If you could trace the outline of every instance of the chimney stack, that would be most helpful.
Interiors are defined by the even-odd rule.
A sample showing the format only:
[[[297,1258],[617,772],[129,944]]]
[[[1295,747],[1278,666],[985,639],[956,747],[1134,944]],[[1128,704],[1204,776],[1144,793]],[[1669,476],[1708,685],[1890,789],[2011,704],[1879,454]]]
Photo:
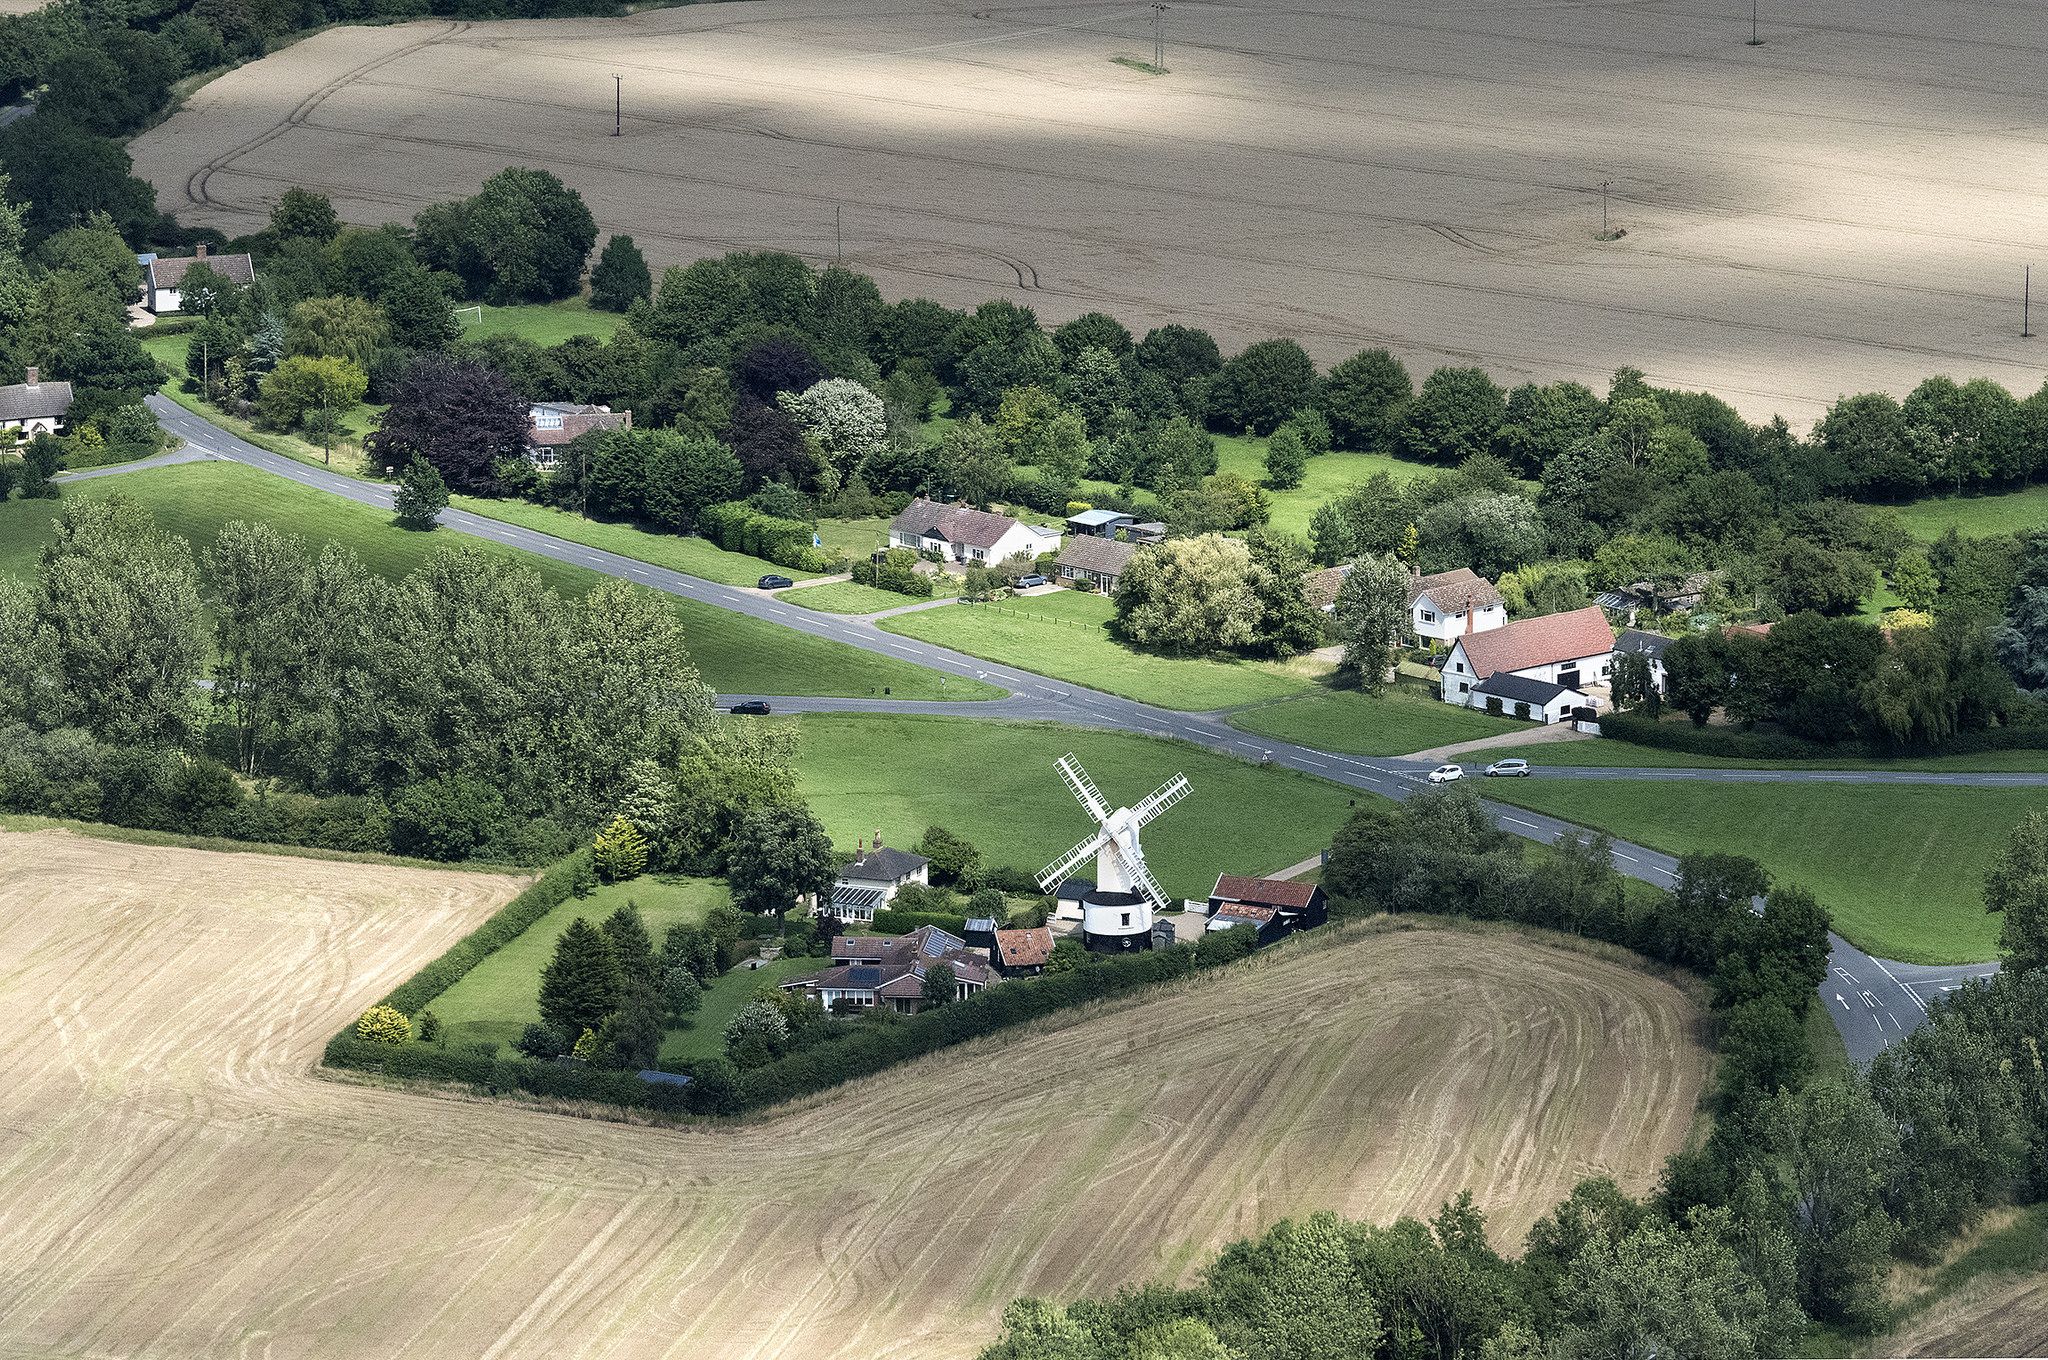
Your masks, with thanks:
[[[208,245],[204,241],[197,243],[195,250],[195,258],[201,260],[206,259],[208,254]]]
[[[878,852],[882,847],[882,831],[878,827],[873,834],[873,846]]]
[[[26,370],[26,381],[27,385],[32,387],[39,384],[39,368],[35,366],[29,366]]]

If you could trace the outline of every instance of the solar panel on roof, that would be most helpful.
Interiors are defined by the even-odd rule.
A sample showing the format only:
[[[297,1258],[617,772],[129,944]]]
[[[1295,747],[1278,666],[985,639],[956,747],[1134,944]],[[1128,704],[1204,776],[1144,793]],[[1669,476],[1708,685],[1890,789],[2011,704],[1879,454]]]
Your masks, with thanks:
[[[846,981],[849,986],[858,987],[873,987],[880,981],[881,971],[879,967],[862,965],[850,967],[846,974]]]

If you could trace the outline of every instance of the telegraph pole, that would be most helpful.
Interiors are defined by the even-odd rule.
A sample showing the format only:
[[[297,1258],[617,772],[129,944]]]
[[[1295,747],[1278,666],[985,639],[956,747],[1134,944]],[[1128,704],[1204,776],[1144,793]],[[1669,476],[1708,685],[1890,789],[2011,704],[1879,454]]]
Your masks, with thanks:
[[[1150,7],[1154,15],[1155,41],[1155,60],[1153,64],[1155,70],[1163,72],[1163,15],[1170,6],[1156,1]]]
[[[1613,181],[1601,181],[1602,226],[1601,239],[1608,239],[1610,230],[1609,217],[1609,194]]]
[[[835,261],[843,261],[843,205],[835,205]]]
[[[1747,45],[1754,46],[1763,45],[1758,32],[1758,0],[1752,0],[1752,35]]]
[[[622,136],[622,75],[615,74],[615,127],[613,136]]]
[[[2032,334],[2030,327],[2030,296],[2031,264],[2024,266],[2023,281],[2023,321],[2022,338],[2031,338]]]

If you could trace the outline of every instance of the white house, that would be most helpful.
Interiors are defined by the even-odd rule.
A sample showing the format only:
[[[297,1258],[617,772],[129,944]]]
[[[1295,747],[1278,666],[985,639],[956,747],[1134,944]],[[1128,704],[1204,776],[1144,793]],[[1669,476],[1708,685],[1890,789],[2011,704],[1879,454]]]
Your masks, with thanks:
[[[1514,622],[1491,630],[1458,637],[1442,669],[1442,698],[1449,703],[1481,709],[1490,708],[1483,684],[1498,676],[1514,676],[1548,683],[1584,695],[1587,686],[1605,684],[1609,679],[1615,640],[1603,611],[1596,605],[1576,610]],[[1492,697],[1503,712],[1512,712],[1509,702],[1526,703],[1529,699],[1507,700],[1496,683]],[[1559,696],[1543,699],[1545,711],[1551,710]]]
[[[181,305],[182,283],[190,268],[202,263],[236,287],[246,286],[254,281],[255,274],[252,257],[248,254],[210,255],[206,243],[199,243],[190,257],[149,257],[144,261],[143,304],[151,313],[162,315],[179,312]]]
[[[1027,525],[1011,517],[960,505],[941,504],[919,497],[893,519],[889,527],[889,546],[937,554],[942,560],[958,564],[989,566],[1020,556],[1034,557],[1060,548],[1061,532]]]
[[[45,433],[54,435],[60,433],[64,418],[73,400],[73,386],[67,381],[41,381],[38,367],[26,368],[25,383],[0,386],[0,432],[16,431],[23,440]]]
[[[552,467],[557,460],[557,450],[581,435],[595,430],[632,429],[632,414],[630,410],[614,412],[609,406],[558,402],[535,402],[530,405],[526,452],[528,459],[537,467]]]
[[[1449,645],[1462,636],[1503,628],[1507,623],[1506,607],[1495,585],[1466,567],[1419,578],[1410,584],[1409,605],[1412,629],[1419,639],[1434,640]]]
[[[1668,637],[1631,628],[1624,628],[1616,638],[1615,648],[1616,654],[1627,653],[1642,656],[1648,664],[1653,685],[1661,693],[1665,687],[1667,674],[1663,658],[1673,639]]]
[[[1540,680],[1509,672],[1498,672],[1479,682],[1472,692],[1472,707],[1496,710],[1505,716],[1552,724],[1565,720],[1573,708],[1592,706],[1593,700],[1581,691],[1555,682]]]
[[[863,846],[854,859],[840,869],[828,902],[820,905],[816,913],[848,922],[872,923],[876,912],[886,906],[908,884],[926,885],[929,881],[929,860],[919,855],[883,846],[878,829],[871,851]]]

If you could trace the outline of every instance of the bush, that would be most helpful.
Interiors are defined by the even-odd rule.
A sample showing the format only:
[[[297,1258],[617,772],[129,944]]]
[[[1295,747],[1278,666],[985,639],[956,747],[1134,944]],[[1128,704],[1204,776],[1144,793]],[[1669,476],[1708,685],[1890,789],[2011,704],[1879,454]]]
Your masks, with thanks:
[[[367,1009],[354,1025],[356,1036],[364,1041],[381,1045],[401,1045],[412,1037],[411,1025],[404,1013],[389,1005],[380,1003]]]
[[[598,877],[607,883],[627,880],[638,876],[646,870],[648,859],[648,844],[634,824],[623,816],[616,816],[610,824],[596,836],[592,849],[591,860]]]
[[[854,582],[918,598],[930,598],[934,592],[932,577],[914,570],[919,556],[910,550],[898,548],[887,551],[880,562],[871,559],[854,564],[851,575]]]
[[[812,545],[813,527],[809,522],[769,515],[744,502],[727,502],[706,507],[697,517],[698,532],[726,550],[751,555],[798,571],[824,573],[835,570],[842,560]]]
[[[924,925],[932,925],[956,935],[964,934],[966,917],[956,914],[902,910],[884,908],[876,912],[873,924],[874,932],[881,934],[905,934]]]

